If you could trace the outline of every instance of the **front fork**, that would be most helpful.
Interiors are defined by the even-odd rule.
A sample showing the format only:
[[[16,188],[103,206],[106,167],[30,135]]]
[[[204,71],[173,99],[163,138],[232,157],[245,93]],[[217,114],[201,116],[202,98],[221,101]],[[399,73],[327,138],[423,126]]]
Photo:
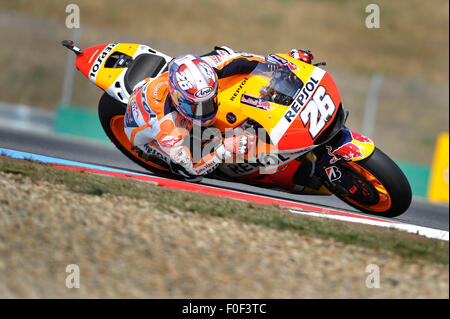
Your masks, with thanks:
[[[315,165],[315,174],[321,178],[323,182],[333,193],[337,193],[345,195],[349,195],[353,194],[358,190],[359,184],[354,182],[352,178],[346,174],[342,174],[341,164],[350,161],[359,161],[368,157],[373,153],[375,146],[372,140],[358,133],[354,132],[343,126],[339,132],[327,143],[316,148],[314,152],[317,158]]]

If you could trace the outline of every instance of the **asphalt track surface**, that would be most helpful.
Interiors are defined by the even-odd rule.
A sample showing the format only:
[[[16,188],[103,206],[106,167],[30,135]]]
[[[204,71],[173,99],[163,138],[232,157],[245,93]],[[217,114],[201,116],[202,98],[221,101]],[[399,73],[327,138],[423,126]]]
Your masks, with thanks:
[[[27,131],[0,127],[0,148],[4,148],[19,151],[60,158],[69,160],[127,170],[151,175],[151,173],[132,162],[111,144],[90,141],[77,138],[57,136],[52,134]],[[283,199],[350,212],[360,212],[347,205],[334,196],[319,196],[299,195],[236,183],[203,178],[202,184],[267,196],[279,199]],[[449,227],[449,206],[430,203],[424,199],[414,198],[410,208],[402,215],[388,220],[396,221],[448,231]]]

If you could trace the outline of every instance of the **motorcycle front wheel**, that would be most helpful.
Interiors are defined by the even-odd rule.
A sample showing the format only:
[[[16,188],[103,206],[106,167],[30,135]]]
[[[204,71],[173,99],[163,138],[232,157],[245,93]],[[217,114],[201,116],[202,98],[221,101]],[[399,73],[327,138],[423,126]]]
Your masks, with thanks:
[[[340,167],[342,174],[345,174],[352,179],[355,186],[353,193],[345,194],[336,193],[335,195],[351,206],[361,211],[374,215],[386,217],[393,217],[398,216],[405,212],[410,206],[412,199],[412,194],[410,185],[406,177],[398,166],[387,155],[377,148],[375,148],[374,152],[367,158],[363,160],[354,162],[343,162]]]

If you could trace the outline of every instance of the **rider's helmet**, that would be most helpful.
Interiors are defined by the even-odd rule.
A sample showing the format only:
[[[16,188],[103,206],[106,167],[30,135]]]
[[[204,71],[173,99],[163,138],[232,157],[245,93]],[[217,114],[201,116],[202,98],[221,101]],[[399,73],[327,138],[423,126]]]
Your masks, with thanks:
[[[215,119],[218,108],[217,100],[218,84],[218,80],[217,75],[213,68],[198,56],[191,55],[187,55],[176,58],[169,63],[169,92],[176,109],[186,118],[196,124],[207,126],[211,125]]]

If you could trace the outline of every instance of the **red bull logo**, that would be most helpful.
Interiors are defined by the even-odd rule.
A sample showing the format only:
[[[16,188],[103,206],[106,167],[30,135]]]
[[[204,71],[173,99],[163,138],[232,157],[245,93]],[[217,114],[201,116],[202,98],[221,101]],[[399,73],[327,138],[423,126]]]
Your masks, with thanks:
[[[373,150],[374,145],[372,141],[368,138],[358,133],[346,129],[345,133],[338,144],[341,143],[343,144],[339,146],[335,145],[333,146],[327,145],[326,148],[329,156],[331,157],[330,164],[336,163],[339,159],[343,158],[344,160],[349,161],[356,159],[362,159],[370,155]]]
[[[356,158],[360,158],[364,157],[364,155],[359,147],[352,142],[348,142],[337,148],[333,151],[331,146],[326,146],[327,152],[328,150],[328,155],[332,157],[331,161],[330,159],[330,164],[333,164],[337,162],[340,158],[344,158],[347,161],[349,161]]]
[[[366,143],[372,143],[372,141],[368,138],[358,133],[351,131],[350,130],[352,138],[357,141],[359,142]]]
[[[260,99],[259,106],[258,104],[259,108],[261,108],[265,110],[270,110],[271,106],[270,102],[265,101],[261,100]]]
[[[270,102],[257,98],[243,94],[241,97],[241,103],[258,108],[265,110],[270,110],[271,108],[271,106]]]
[[[364,157],[364,155],[361,150],[357,145],[352,142],[348,142],[333,151],[333,154],[341,157],[348,161],[349,161],[355,158],[359,158]]]

